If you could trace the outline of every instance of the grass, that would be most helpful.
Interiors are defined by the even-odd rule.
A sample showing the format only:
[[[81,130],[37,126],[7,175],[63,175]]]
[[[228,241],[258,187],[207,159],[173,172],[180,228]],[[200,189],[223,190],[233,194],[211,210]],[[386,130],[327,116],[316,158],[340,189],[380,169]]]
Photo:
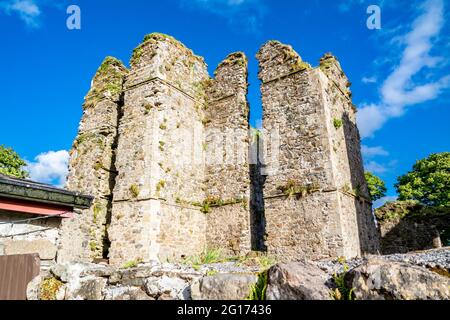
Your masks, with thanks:
[[[133,198],[137,198],[139,196],[140,192],[139,187],[136,185],[134,184],[130,186],[130,191],[133,197]]]
[[[97,242],[95,241],[91,241],[90,240],[89,245],[91,251],[96,251],[98,249]]]
[[[218,274],[219,272],[216,270],[210,270],[208,271],[207,272],[207,276],[214,276]]]
[[[336,288],[330,292],[331,297],[335,300],[355,300],[354,297],[353,292],[353,288],[348,288],[345,283],[345,277],[349,269],[348,265],[339,258],[338,262],[342,264],[344,268],[344,272],[340,274],[334,274],[333,277],[334,284],[336,285]]]
[[[165,180],[161,180],[157,183],[156,188],[156,192],[158,192],[159,193],[164,187],[165,189],[166,183],[166,181]]]
[[[335,118],[333,121],[333,123],[334,127],[338,130],[339,129],[343,126],[343,121],[340,119]]]
[[[143,260],[139,258],[139,259],[129,261],[125,263],[121,266],[121,269],[128,269],[133,268],[138,266],[138,264],[140,264]]]
[[[258,274],[258,282],[250,287],[250,292],[246,300],[260,301],[265,300],[266,296],[266,292],[268,284],[268,270],[267,270]]]
[[[98,220],[98,218],[100,214],[101,213],[103,208],[101,204],[97,203],[96,203],[93,208],[93,220],[94,224],[96,224]]]
[[[245,202],[245,199],[243,198],[229,199],[225,200],[218,197],[210,196],[209,195],[206,199],[201,202],[191,202],[190,204],[197,207],[200,207],[200,211],[205,214],[206,214],[210,213],[212,208],[217,207],[221,207],[223,206],[236,204]]]
[[[219,263],[224,261],[225,260],[222,256],[222,253],[220,249],[206,249],[205,251],[198,255],[191,256],[187,258],[183,261],[183,263],[191,266],[195,269],[198,270],[200,266],[208,264]]]
[[[258,266],[260,270],[266,270],[268,269],[277,263],[275,259],[265,254],[264,255],[254,256],[248,255],[240,257],[238,257],[234,260],[238,261],[238,265],[239,264],[247,266]]]

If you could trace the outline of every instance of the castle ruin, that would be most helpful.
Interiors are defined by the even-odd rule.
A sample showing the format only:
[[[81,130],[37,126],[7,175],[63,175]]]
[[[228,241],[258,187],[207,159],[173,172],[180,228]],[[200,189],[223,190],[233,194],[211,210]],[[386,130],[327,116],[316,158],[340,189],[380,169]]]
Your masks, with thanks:
[[[351,101],[350,84],[336,58],[328,54],[323,57],[318,68],[312,68],[289,46],[273,41],[266,43],[258,52],[263,108],[263,129],[261,133],[250,130],[247,96],[247,57],[241,52],[231,54],[216,68],[214,79],[210,78],[205,61],[172,37],[155,33],[145,37],[143,42],[134,50],[129,70],[118,60],[107,57],[98,70],[86,98],[78,135],[72,147],[67,188],[95,196],[94,204],[73,219],[63,221],[58,262],[85,261],[107,258],[111,264],[118,265],[134,260],[176,261],[202,252],[207,248],[217,248],[229,256],[245,255],[252,251],[262,251],[280,260],[317,259],[342,256],[351,257],[377,252],[378,239],[362,165],[359,134],[355,122],[356,109]]]

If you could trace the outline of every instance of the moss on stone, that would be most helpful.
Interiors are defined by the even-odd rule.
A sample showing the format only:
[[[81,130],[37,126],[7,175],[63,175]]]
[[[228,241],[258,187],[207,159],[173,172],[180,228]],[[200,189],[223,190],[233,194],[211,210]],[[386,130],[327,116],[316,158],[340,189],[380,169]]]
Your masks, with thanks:
[[[336,62],[336,58],[331,54],[333,53],[326,53],[320,60],[320,64],[319,68],[324,72],[331,68],[335,63]]]
[[[93,221],[95,225],[98,221],[98,218],[103,209],[103,206],[101,204],[97,203],[93,206]]]
[[[105,73],[109,71],[111,66],[119,67],[120,68],[124,68],[123,62],[116,58],[111,56],[107,56],[103,61],[97,72],[98,74]]]
[[[186,57],[196,59],[194,60],[205,61],[202,57],[195,55],[192,50],[188,49],[183,43],[176,39],[172,36],[166,34],[155,32],[150,34],[145,35],[141,44],[133,50],[133,53],[130,61],[130,65],[134,66],[139,62],[144,53],[144,47],[150,43],[156,44],[159,42],[163,42],[167,41],[176,47],[186,52]],[[192,61],[185,63],[190,67],[192,67],[193,63]]]
[[[129,189],[133,198],[137,198],[139,196],[140,192],[140,190],[138,186],[134,184],[130,186],[130,189]]]
[[[291,70],[292,72],[308,70],[312,69],[311,65],[310,64],[303,61],[299,58],[291,65]]]
[[[200,211],[205,214],[206,214],[210,213],[211,209],[215,207],[219,207],[223,206],[237,204],[242,203],[247,199],[243,198],[229,199],[225,200],[218,197],[210,196],[209,196],[201,202],[190,202],[191,205],[196,206],[201,208]]]
[[[143,46],[139,46],[133,50],[132,56],[130,60],[130,64],[131,66],[136,65],[139,61],[144,52],[144,51],[142,47]]]
[[[79,134],[75,141],[75,147],[84,143],[91,139],[95,138],[95,134],[88,132],[87,133],[83,133]]]
[[[159,149],[162,153],[165,149],[164,146],[165,146],[165,142],[163,141],[159,141]]]
[[[165,180],[161,180],[157,183],[156,188],[156,192],[158,192],[159,193],[162,189],[166,187],[166,182]]]
[[[243,52],[236,52],[228,55],[225,60],[220,63],[217,68],[218,69],[219,69],[225,66],[236,65],[240,66],[241,67],[246,67],[248,64],[248,60],[246,56]]]
[[[110,98],[119,96],[123,91],[122,85],[124,76],[128,73],[128,71],[121,61],[113,57],[106,57],[97,71],[93,81],[93,85],[86,97],[83,107],[86,109],[94,106],[102,99],[106,97]],[[109,91],[109,96],[104,94]]]
[[[315,184],[308,184],[304,185],[293,179],[289,179],[284,185],[278,186],[278,190],[282,192],[285,195],[289,197],[293,197],[294,196],[298,198],[306,197],[307,195],[312,193],[317,192],[321,189],[320,188],[319,186]]]
[[[343,123],[342,119],[340,119],[334,118],[333,120],[333,124],[336,130],[340,129],[343,125]]]
[[[40,288],[40,299],[43,300],[56,300],[57,296],[57,294],[60,289],[60,288],[65,284],[55,278],[48,278],[50,279],[46,279],[41,283]]]
[[[94,166],[94,170],[98,171],[99,170],[103,168],[103,166],[101,162],[96,162]]]
[[[121,94],[122,90],[122,85],[121,81],[114,81],[112,82],[108,82],[105,87],[107,91],[109,91],[111,95],[117,95]]]
[[[98,247],[98,245],[96,241],[93,240],[89,242],[89,246],[91,251],[93,252],[97,251]]]
[[[128,269],[136,267],[141,263],[143,262],[143,259],[139,258],[138,259],[129,261],[125,263],[121,266],[121,269]]]

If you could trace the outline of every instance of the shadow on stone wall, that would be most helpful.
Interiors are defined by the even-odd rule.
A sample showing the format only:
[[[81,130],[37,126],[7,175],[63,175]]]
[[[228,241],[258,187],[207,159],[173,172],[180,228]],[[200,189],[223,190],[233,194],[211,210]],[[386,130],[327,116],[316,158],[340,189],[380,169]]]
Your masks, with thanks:
[[[251,147],[252,157],[252,162],[258,162],[255,164],[250,164],[249,169],[251,182],[250,199],[250,214],[251,236],[251,246],[253,251],[267,251],[265,244],[266,227],[265,214],[265,209],[264,193],[263,193],[266,177],[261,174],[262,165],[259,151],[262,140],[257,136]]]
[[[382,254],[407,253],[407,252],[437,248],[444,246],[450,246],[450,208],[427,207],[413,201],[398,201],[388,203],[379,209],[375,210],[379,225],[381,248]]]
[[[362,161],[362,157],[360,147],[360,138],[359,131],[356,124],[351,120],[348,113],[344,112],[342,119],[345,140],[350,173],[351,187],[353,192],[357,195],[354,199],[354,203],[356,210],[358,229],[360,241],[360,248],[363,253],[378,253],[379,247],[379,237],[377,232],[371,205],[369,193],[366,181],[364,175],[364,169]]]

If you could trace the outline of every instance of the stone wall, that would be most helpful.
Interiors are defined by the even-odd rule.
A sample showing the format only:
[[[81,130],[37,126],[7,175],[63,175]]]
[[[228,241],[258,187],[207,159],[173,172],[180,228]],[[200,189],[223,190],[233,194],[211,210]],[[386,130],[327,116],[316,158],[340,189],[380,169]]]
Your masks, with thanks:
[[[419,250],[425,250],[449,245],[450,239],[450,209],[443,207],[427,207],[413,201],[397,201],[388,203],[375,211],[377,217],[380,235],[380,245],[382,254],[406,253]]]
[[[379,240],[366,181],[364,175],[364,171],[360,147],[361,145],[359,132],[356,123],[356,109],[351,100],[352,94],[350,90],[351,84],[342,69],[338,60],[330,54],[326,54],[321,58],[319,68],[327,77],[321,77],[323,89],[323,98],[327,114],[330,135],[331,153],[331,159],[338,190],[340,191],[340,200],[342,208],[341,216],[343,231],[347,236],[344,240],[344,246],[354,252],[360,248],[363,252],[375,253],[378,249]]]
[[[172,37],[156,33],[148,35],[132,54],[129,71],[117,60],[109,58],[100,67],[86,101],[80,129],[71,154],[68,188],[96,196],[94,206],[64,225],[59,257],[60,261],[108,258],[111,264],[118,265],[133,261],[176,261],[191,255],[198,255],[207,248],[221,249],[226,256],[245,255],[252,250],[265,251],[283,260],[305,258],[318,259],[340,256],[352,257],[376,249],[377,235],[362,167],[359,136],[348,81],[337,60],[331,54],[323,57],[319,68],[313,69],[290,47],[273,40],[263,46],[258,54],[264,115],[265,136],[262,140],[249,129],[249,105],[247,101],[248,62],[244,53],[231,53],[216,69],[214,78],[209,77],[205,61]]]
[[[38,253],[41,260],[41,266],[45,268],[54,263],[57,252],[57,247],[60,236],[60,228],[62,218],[55,218],[34,220],[24,223],[11,223],[15,221],[23,221],[27,219],[36,219],[36,215],[22,214],[18,214],[10,212],[0,212],[0,255],[10,255],[23,254]]]
[[[184,206],[164,204],[165,208],[162,212],[160,233],[158,239],[160,246],[159,261],[179,261],[183,258],[197,255],[205,250],[206,244],[206,236],[207,216],[196,207],[188,207]]]
[[[267,235],[266,244],[269,252],[284,260],[299,258],[319,259],[336,256],[354,257],[361,254],[360,236],[369,232],[370,236],[377,235],[373,218],[367,225],[360,225],[360,221],[368,221],[371,216],[370,203],[364,206],[359,203],[367,197],[367,188],[363,175],[358,132],[355,125],[354,109],[351,103],[348,88],[348,82],[334,57],[325,58],[332,61],[323,61],[320,68],[312,69],[291,47],[272,40],[263,46],[257,56],[260,63],[259,77],[262,82],[261,88],[264,114],[263,125],[266,134],[277,132],[278,142],[265,136],[264,143],[267,151],[264,155],[267,175],[264,186],[266,231]],[[376,239],[372,237],[370,248],[376,248]],[[269,144],[278,143],[280,147],[274,149]],[[272,150],[278,150],[279,154],[274,155]]]
[[[207,243],[209,247],[220,248],[230,254],[247,254],[251,249],[250,224],[250,185],[249,158],[249,105],[246,98],[248,85],[247,81],[248,65],[247,57],[241,52],[230,54],[217,68],[214,77],[208,88],[208,103],[206,113],[206,131],[205,138],[206,160],[206,200],[211,202],[211,209],[208,215]]]
[[[112,243],[109,254],[111,264],[119,264],[131,260],[157,260],[163,258],[180,259],[182,250],[178,245],[182,239],[187,239],[190,230],[202,230],[205,222],[200,211],[194,212],[188,209],[179,211],[180,216],[173,220],[174,226],[163,219],[173,216],[173,204],[186,206],[190,203],[203,201],[204,197],[203,185],[204,173],[202,145],[203,127],[202,123],[205,94],[204,85],[209,79],[204,61],[175,39],[161,34],[153,34],[146,37],[143,43],[135,49],[131,62],[131,70],[125,84],[123,116],[120,121],[116,166],[118,172],[114,192],[111,228],[109,235]],[[198,249],[204,247],[204,235],[198,235],[190,244],[185,243],[186,247]],[[174,227],[178,227],[184,238],[179,239],[172,233]]]
[[[91,89],[86,97],[83,107],[83,114],[79,129],[78,135],[74,142],[70,155],[69,173],[66,186],[68,190],[76,191],[91,195],[95,197],[92,207],[83,211],[72,219],[64,220],[62,224],[62,234],[58,256],[58,261],[62,262],[71,261],[89,261],[93,259],[106,257],[109,245],[107,231],[110,221],[112,191],[116,175],[115,160],[115,150],[117,142],[117,131],[118,123],[121,113],[121,94],[124,80],[127,70],[119,60],[109,57],[104,60],[93,80]]]

